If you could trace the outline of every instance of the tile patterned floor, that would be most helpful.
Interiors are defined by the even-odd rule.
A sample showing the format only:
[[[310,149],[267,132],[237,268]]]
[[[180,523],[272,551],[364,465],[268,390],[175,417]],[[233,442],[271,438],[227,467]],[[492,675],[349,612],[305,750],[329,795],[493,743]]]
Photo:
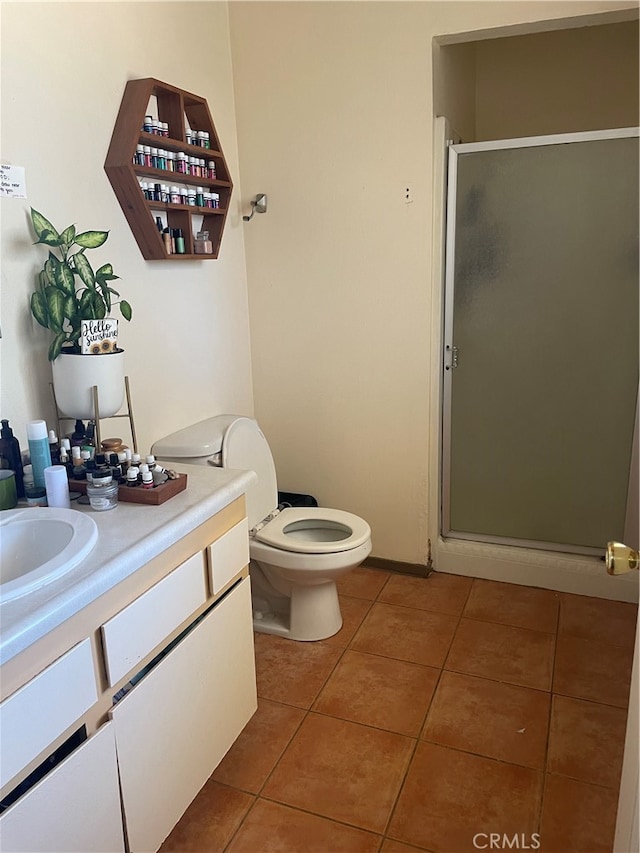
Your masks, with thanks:
[[[539,833],[541,853],[597,853],[612,849],[623,750],[637,606],[628,604],[438,573],[425,580],[361,567],[339,582],[344,627],[336,636],[318,643],[298,643],[262,634],[255,635],[259,709],[163,846],[163,853],[415,853],[462,853],[476,850],[472,840],[477,833],[519,835],[520,850]]]

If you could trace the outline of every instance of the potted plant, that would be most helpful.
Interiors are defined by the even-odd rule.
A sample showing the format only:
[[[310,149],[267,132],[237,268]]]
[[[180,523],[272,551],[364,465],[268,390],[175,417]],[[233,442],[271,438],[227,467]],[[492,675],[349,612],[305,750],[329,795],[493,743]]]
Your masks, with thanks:
[[[101,417],[113,416],[120,409],[124,396],[124,352],[115,343],[115,339],[90,347],[83,353],[81,337],[88,327],[103,328],[107,325],[117,328],[117,322],[107,316],[113,307],[118,304],[120,313],[128,322],[132,317],[132,308],[109,283],[118,278],[109,262],[94,271],[86,255],[87,250],[98,248],[106,242],[109,232],[94,230],[77,233],[74,224],[60,232],[39,212],[31,207],[31,221],[38,243],[50,247],[47,260],[39,274],[37,288],[31,297],[31,311],[38,323],[52,332],[54,336],[47,355],[52,364],[54,387],[57,405],[62,413],[70,417],[89,419],[95,417],[92,390],[97,384]]]

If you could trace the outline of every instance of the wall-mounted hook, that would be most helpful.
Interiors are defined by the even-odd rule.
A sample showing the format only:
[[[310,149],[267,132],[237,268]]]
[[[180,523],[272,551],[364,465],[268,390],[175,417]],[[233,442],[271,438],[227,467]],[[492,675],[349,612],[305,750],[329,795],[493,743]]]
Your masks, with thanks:
[[[252,210],[250,215],[243,216],[243,220],[248,222],[252,219],[255,213],[265,213],[267,210],[267,195],[260,192],[251,203]]]

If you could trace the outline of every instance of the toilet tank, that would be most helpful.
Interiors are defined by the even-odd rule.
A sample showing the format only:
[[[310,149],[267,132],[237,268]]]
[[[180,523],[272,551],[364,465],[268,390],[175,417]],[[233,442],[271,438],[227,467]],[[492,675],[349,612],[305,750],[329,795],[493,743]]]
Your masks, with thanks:
[[[228,428],[238,417],[237,415],[220,415],[204,420],[175,432],[153,444],[151,451],[157,459],[166,462],[183,462],[181,463],[221,466],[221,455],[223,439]]]
[[[258,524],[277,508],[278,502],[277,481],[274,463],[268,443],[255,420],[244,416],[232,415],[219,415],[199,422],[161,439],[152,446],[152,452],[160,461],[167,462],[212,465],[220,467],[251,470],[256,473],[258,479],[246,490],[247,512],[250,529]]]

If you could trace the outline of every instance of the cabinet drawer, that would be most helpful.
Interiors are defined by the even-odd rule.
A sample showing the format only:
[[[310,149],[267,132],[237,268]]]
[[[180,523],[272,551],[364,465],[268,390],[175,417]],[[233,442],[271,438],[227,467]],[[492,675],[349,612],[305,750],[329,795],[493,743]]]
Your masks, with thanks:
[[[204,555],[199,551],[102,626],[103,643],[109,684],[114,685],[190,616],[207,599],[204,568]]]
[[[112,723],[108,723],[25,794],[0,817],[0,829],[3,850],[19,853],[23,851],[46,851],[50,853],[98,853],[124,851],[124,844],[114,738]]]
[[[98,700],[90,642],[88,638],[77,645],[0,704],[0,788],[6,784],[92,706]]]
[[[210,578],[212,591],[215,595],[238,574],[249,562],[249,544],[247,519],[243,519],[208,547]]]
[[[250,587],[249,578],[245,578],[230,591],[183,640],[112,709],[124,812],[130,850],[134,853],[158,849],[257,709]]]

